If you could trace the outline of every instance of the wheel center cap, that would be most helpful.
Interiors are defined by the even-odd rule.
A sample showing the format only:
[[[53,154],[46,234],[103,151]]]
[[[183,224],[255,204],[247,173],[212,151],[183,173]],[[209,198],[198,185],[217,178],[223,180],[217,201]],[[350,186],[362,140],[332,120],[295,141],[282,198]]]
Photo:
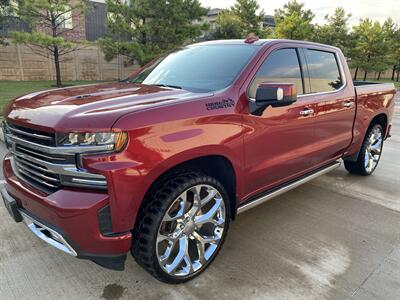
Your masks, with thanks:
[[[191,220],[186,223],[183,231],[187,234],[191,234],[194,230],[195,228],[195,224],[193,220]]]

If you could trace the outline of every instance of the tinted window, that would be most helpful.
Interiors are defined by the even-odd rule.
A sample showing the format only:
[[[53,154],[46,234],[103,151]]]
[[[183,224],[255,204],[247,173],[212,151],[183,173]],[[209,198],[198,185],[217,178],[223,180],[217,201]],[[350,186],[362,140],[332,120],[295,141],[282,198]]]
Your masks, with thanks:
[[[248,94],[250,98],[255,98],[256,90],[259,84],[266,82],[290,82],[295,84],[297,89],[298,94],[303,94],[302,78],[298,59],[297,54],[295,49],[282,49],[273,52],[270,54],[257,72],[255,77],[250,87]]]
[[[321,51],[315,50],[306,50],[306,56],[311,83],[311,92],[323,92],[336,90],[340,88],[343,84],[335,54],[330,52]]]
[[[200,45],[180,49],[154,62],[154,64],[145,69],[134,77],[129,81],[152,85],[167,85],[178,86],[194,92],[203,92],[220,90],[230,85],[253,56],[260,48],[256,46],[246,45]]]

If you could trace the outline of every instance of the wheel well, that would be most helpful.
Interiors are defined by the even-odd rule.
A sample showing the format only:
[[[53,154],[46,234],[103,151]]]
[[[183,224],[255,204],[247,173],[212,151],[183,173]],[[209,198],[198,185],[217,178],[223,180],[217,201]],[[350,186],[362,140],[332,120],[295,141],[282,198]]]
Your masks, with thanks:
[[[146,194],[145,199],[147,198],[147,193],[151,192],[153,188],[171,174],[178,172],[180,170],[189,170],[198,171],[207,175],[213,177],[219,181],[226,189],[229,196],[230,205],[231,211],[231,218],[234,219],[236,215],[236,178],[235,173],[233,167],[231,163],[228,159],[223,156],[214,155],[212,156],[206,156],[193,159],[182,163],[173,167],[162,174],[156,179],[148,190]]]
[[[382,113],[373,118],[371,121],[365,134],[365,137],[368,132],[370,128],[376,124],[380,124],[382,127],[384,132],[384,136],[386,135],[387,125],[387,118],[386,114]],[[351,161],[357,161],[359,154],[360,148],[354,155],[344,158],[344,160]]]
[[[371,122],[368,129],[370,129],[373,125],[378,124],[380,124],[382,127],[384,131],[384,135],[386,134],[387,126],[387,118],[386,114],[382,113],[374,117]]]

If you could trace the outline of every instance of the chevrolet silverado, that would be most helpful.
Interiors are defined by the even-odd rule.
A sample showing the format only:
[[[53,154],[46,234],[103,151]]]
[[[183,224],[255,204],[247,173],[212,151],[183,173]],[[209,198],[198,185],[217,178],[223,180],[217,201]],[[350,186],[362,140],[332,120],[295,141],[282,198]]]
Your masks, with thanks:
[[[253,37],[245,40],[232,40],[205,42],[183,47],[153,61],[121,82],[63,88],[33,93],[16,98],[5,107],[3,130],[9,153],[4,159],[3,170],[6,183],[1,189],[2,198],[10,214],[16,222],[22,222],[39,238],[62,251],[79,258],[89,259],[106,268],[123,271],[127,253],[131,252],[137,263],[159,280],[170,283],[180,283],[193,278],[206,269],[220,250],[231,222],[239,214],[299,185],[338,167],[343,159],[345,168],[351,173],[367,176],[373,173],[381,157],[384,140],[390,136],[395,90],[394,85],[353,81],[344,56],[338,48],[309,42],[285,40],[261,40]]]

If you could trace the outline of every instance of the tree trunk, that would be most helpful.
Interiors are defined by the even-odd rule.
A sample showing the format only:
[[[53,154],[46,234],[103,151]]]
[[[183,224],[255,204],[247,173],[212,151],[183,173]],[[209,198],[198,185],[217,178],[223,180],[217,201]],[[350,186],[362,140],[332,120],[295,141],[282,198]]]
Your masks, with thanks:
[[[355,70],[354,78],[353,79],[354,81],[358,79],[357,78],[359,67],[357,66]]]
[[[146,45],[147,43],[147,36],[146,32],[142,32],[142,34],[141,41],[143,45]],[[146,19],[144,16],[142,19],[142,25],[145,25],[146,23]]]
[[[62,87],[61,76],[60,61],[59,54],[59,50],[57,45],[53,45],[53,50],[54,62],[56,74],[56,86],[58,87]],[[52,12],[50,15],[52,28],[51,26],[52,31],[52,35],[54,38],[57,37],[57,29],[56,18]]]
[[[397,77],[396,81],[399,82],[400,73],[400,69],[398,72],[397,70]]]
[[[381,76],[381,73],[383,72],[379,71],[378,74],[377,80],[379,81]]]
[[[395,74],[396,68],[398,66],[394,65],[393,64],[392,73],[391,80],[394,81]]]
[[[363,81],[366,81],[367,75],[368,72],[366,71],[364,71],[364,74]]]
[[[59,57],[59,53],[58,48],[56,45],[54,48],[54,60],[56,75],[56,83],[57,87],[62,87],[61,76],[60,64]]]
[[[364,70],[364,74],[363,81],[366,81],[367,76],[368,72],[367,70]],[[370,57],[371,57],[370,53],[368,53],[367,60],[367,62],[370,62]]]

